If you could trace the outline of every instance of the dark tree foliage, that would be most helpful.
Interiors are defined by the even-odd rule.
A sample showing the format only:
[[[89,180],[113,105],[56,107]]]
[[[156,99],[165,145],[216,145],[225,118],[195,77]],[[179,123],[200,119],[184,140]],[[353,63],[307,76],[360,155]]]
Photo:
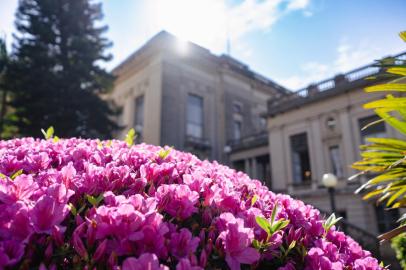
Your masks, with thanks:
[[[8,62],[8,56],[6,48],[6,44],[4,39],[0,39],[0,134],[2,133],[3,129],[5,112],[6,108],[6,102],[7,92],[5,87],[4,82],[5,73]]]
[[[104,50],[112,45],[102,34],[107,31],[107,26],[99,26],[99,22],[103,17],[100,3],[94,3],[88,0],[20,0],[18,9],[16,13],[16,27],[19,33],[14,36],[13,53],[7,76],[7,84],[12,93],[11,106],[15,109],[16,121],[20,135],[37,137],[41,135],[40,129],[54,126],[57,135],[61,137],[79,136],[84,137],[110,137],[113,130],[117,128],[116,124],[111,120],[117,110],[101,97],[111,88],[114,80],[113,76],[99,66],[100,62],[110,60],[111,55],[107,55]]]

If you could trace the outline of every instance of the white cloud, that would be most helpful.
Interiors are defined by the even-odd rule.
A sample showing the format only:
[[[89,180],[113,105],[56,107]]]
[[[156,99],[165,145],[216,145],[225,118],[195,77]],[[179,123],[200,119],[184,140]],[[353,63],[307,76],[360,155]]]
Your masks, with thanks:
[[[111,26],[108,36],[112,38],[114,45],[111,50],[115,58],[108,66],[113,66],[124,59],[127,55],[136,49],[135,45],[141,44],[164,28],[185,40],[189,40],[209,49],[215,53],[221,53],[226,51],[227,38],[231,41],[232,54],[236,53],[247,59],[252,55],[252,50],[246,45],[243,51],[233,47],[237,44],[246,44],[245,37],[249,34],[257,31],[268,32],[275,23],[291,12],[303,11],[307,12],[311,0],[244,0],[232,5],[229,0],[146,0],[141,2],[136,10],[131,6],[120,7],[123,17],[127,18],[129,14],[135,18],[126,20],[124,26],[121,19],[110,20]],[[15,11],[18,1],[14,0],[0,1],[0,31],[6,32],[9,42],[11,42],[11,33],[14,29],[13,24]],[[109,15],[109,10],[105,9],[106,18]],[[123,29],[128,30],[123,35]]]
[[[313,16],[313,12],[309,11],[310,10],[305,10],[304,12],[303,10],[303,14],[305,17],[309,17]]]
[[[293,0],[291,1],[290,1],[287,7],[288,10],[293,10],[304,9],[308,7],[310,2],[309,0]]]
[[[330,66],[316,62],[307,62],[301,66],[302,75],[294,75],[277,81],[289,89],[296,90],[300,88],[304,87],[312,83],[317,82],[328,77],[330,74]]]
[[[384,50],[375,46],[366,40],[364,40],[354,45],[350,44],[347,39],[343,38],[337,47],[336,55],[331,62],[327,64],[313,61],[305,63],[301,67],[301,74],[290,76],[277,81],[289,89],[296,90],[305,87],[312,83],[316,83],[334,76],[340,73],[344,73],[372,62],[383,55],[382,54]]]
[[[225,51],[226,47],[227,39],[231,40],[232,45],[243,42],[243,37],[248,34],[257,31],[268,31],[277,21],[290,12],[297,10],[304,10],[309,4],[309,0],[245,0],[237,4],[227,6],[228,0],[149,0],[146,5],[146,24],[149,28],[151,35],[162,29],[165,29],[186,40],[191,41],[208,48],[214,52],[219,53]]]

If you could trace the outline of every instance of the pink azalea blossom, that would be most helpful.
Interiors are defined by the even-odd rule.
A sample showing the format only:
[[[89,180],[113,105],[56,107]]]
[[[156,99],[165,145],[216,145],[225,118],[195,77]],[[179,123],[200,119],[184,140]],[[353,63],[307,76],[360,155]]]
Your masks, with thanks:
[[[251,247],[250,248],[254,235],[252,228],[245,228],[243,225],[243,220],[239,219],[235,219],[228,217],[229,221],[226,226],[226,230],[220,233],[219,238],[223,240],[223,244],[226,255],[226,259],[227,263],[231,270],[236,270],[240,269],[240,264],[251,264],[256,262],[259,260],[260,256],[257,250]]]
[[[175,232],[171,234],[171,237],[169,245],[170,249],[172,255],[179,259],[187,256],[194,253],[198,245],[200,240],[196,237],[192,237],[191,233],[188,229],[182,228],[179,233]]]
[[[154,254],[149,253],[145,253],[138,258],[138,259],[131,257],[127,258],[123,263],[122,269],[125,270],[169,270],[169,267],[163,266],[160,265],[157,256]]]
[[[294,270],[297,266],[307,270],[326,269],[382,270],[377,261],[353,239],[333,227],[325,234],[322,217],[317,209],[287,195],[273,193],[258,181],[216,162],[202,161],[192,154],[172,150],[163,158],[161,147],[144,144],[129,146],[121,140],[105,141],[73,138],[56,141],[30,138],[21,138],[7,141],[0,141],[0,173],[6,176],[0,176],[0,269],[13,269],[17,267],[31,269],[89,269],[91,263],[93,269],[153,270],[158,269],[197,270],[209,268],[234,270],[252,267],[259,269],[275,264],[277,270]],[[257,216],[269,219],[275,204],[278,204],[276,220],[284,219],[289,220],[289,225],[269,236],[257,222]],[[293,243],[307,254],[303,261],[296,251],[284,254],[281,247]],[[266,250],[258,248],[254,241],[267,241]],[[23,174],[10,177],[17,172]]]

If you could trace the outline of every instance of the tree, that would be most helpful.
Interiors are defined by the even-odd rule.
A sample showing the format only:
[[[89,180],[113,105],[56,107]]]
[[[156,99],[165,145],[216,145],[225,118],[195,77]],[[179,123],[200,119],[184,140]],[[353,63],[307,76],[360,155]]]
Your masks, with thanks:
[[[101,68],[98,63],[112,59],[105,51],[111,44],[102,34],[107,31],[107,27],[96,26],[96,21],[101,20],[103,16],[100,2],[96,4],[88,0],[21,0],[16,14],[16,27],[19,33],[14,36],[13,52],[6,78],[8,88],[13,96],[10,104],[15,110],[15,122],[22,136],[40,136],[40,129],[53,125],[57,131],[58,135],[65,137],[75,136],[90,137],[110,137],[112,132],[117,127],[111,117],[117,112],[100,96],[111,88],[114,80],[113,76]]]
[[[363,199],[377,198],[378,203],[386,202],[386,207],[399,208],[406,208],[406,139],[384,138],[370,138],[366,140],[370,143],[361,146],[361,152],[362,160],[354,163],[353,168],[360,170],[362,174],[372,173],[374,177],[360,187],[358,191],[367,191]],[[364,105],[365,109],[373,109],[380,118],[379,122],[384,121],[406,137],[406,97],[392,95],[388,94],[386,98],[374,101]],[[406,92],[406,59],[392,58],[383,59],[378,66],[387,72],[383,75],[389,78],[393,78],[389,83],[381,84],[365,88],[366,92]],[[387,240],[406,231],[406,213],[400,219],[401,224],[393,230],[380,236],[380,240]],[[406,43],[406,32],[401,32],[400,36]],[[377,122],[368,125],[364,128],[367,128]]]
[[[1,134],[3,130],[4,118],[6,110],[6,106],[7,92],[6,88],[4,86],[4,82],[5,72],[8,62],[8,57],[5,40],[4,39],[0,39],[0,89],[1,93],[0,108],[0,134]]]

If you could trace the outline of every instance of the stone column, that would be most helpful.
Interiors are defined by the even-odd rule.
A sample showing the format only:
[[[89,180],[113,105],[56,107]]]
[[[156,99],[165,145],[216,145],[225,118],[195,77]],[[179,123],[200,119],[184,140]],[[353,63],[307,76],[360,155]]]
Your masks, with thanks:
[[[251,177],[255,179],[257,179],[258,176],[257,171],[257,161],[255,157],[254,157],[250,160],[252,160],[252,171],[251,175],[252,173]]]
[[[246,159],[245,158],[244,163],[245,161],[244,170],[246,173],[247,174],[250,176],[251,176],[251,171],[250,160],[248,159]]]

